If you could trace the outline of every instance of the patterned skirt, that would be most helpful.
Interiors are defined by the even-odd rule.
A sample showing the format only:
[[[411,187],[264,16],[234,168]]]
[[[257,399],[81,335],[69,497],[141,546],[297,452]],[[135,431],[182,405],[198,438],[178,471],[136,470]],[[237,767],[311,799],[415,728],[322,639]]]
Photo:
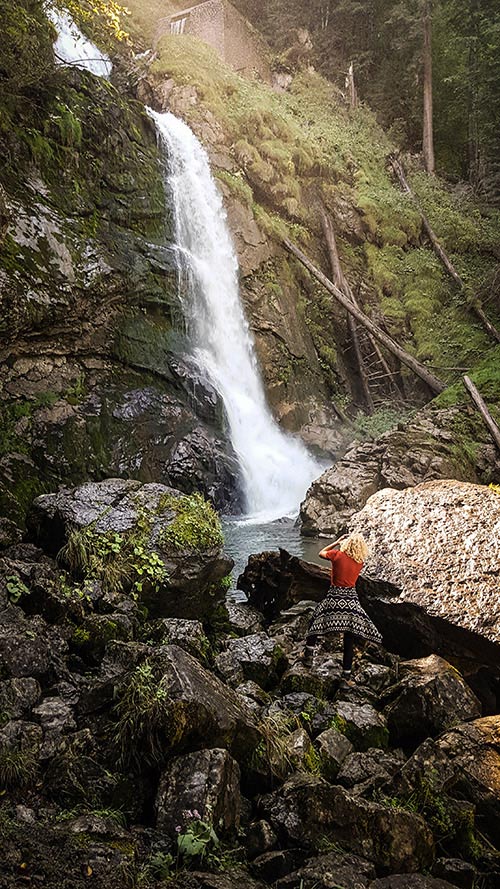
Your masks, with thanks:
[[[308,631],[308,636],[317,635],[324,635],[332,633],[351,633],[356,636],[361,637],[369,641],[378,643],[382,641],[382,636],[360,604],[355,588],[330,587],[325,598],[316,608],[312,616]]]

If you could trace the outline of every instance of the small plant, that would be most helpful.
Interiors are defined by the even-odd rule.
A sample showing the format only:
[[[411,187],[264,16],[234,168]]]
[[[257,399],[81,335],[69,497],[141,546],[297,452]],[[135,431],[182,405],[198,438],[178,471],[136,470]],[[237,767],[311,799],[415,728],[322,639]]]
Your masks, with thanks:
[[[29,595],[30,591],[17,574],[7,576],[6,581],[6,586],[10,602],[16,604],[23,595]]]
[[[208,820],[202,819],[198,811],[194,809],[183,811],[183,824],[176,827],[178,852],[182,859],[191,862],[195,860],[201,863],[211,852],[218,848],[220,842],[211,822],[210,817],[210,811]]]
[[[0,788],[5,789],[10,789],[23,787],[29,785],[36,775],[37,767],[37,758],[34,750],[30,748],[24,749],[9,747],[2,747],[0,750]]]
[[[120,750],[121,759],[124,763],[135,756],[154,764],[160,762],[167,739],[165,727],[171,723],[173,718],[173,710],[170,699],[161,679],[156,676],[150,663],[146,661],[134,669],[115,709],[118,719],[115,729],[114,738]]]

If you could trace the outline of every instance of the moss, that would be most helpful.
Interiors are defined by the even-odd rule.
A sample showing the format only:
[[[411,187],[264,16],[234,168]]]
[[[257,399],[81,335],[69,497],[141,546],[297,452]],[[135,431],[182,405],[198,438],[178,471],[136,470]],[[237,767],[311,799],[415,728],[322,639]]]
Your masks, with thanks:
[[[159,504],[161,510],[171,510],[175,516],[174,520],[161,531],[159,538],[159,542],[170,546],[177,550],[204,551],[222,546],[224,541],[220,519],[213,507],[205,500],[201,494],[196,493],[178,498],[173,496],[162,497]]]

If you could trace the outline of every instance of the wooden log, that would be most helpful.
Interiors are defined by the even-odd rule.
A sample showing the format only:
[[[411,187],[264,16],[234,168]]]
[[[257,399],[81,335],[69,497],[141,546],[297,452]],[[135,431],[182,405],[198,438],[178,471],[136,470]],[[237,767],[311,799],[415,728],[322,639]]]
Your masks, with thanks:
[[[322,227],[328,249],[333,279],[335,283],[345,294],[354,303],[354,299],[347,282],[343,275],[334,232],[329,216],[322,210],[321,215]],[[362,389],[364,402],[368,414],[373,414],[374,404],[370,389],[368,377],[361,349],[355,320],[351,314],[347,313],[349,332]]]
[[[485,402],[474,383],[472,381],[467,375],[463,375],[463,382],[472,400],[482,417],[495,443],[500,451],[500,429],[490,413]]]
[[[319,270],[297,246],[285,238],[283,241],[284,245],[332,295],[336,298],[338,302],[388,350],[425,382],[431,391],[438,394],[446,388],[445,384],[416,359],[407,352],[394,340],[377,326],[360,308],[350,301],[340,289]]]
[[[338,252],[334,231],[330,218],[323,209],[321,215],[323,231],[329,247],[330,257],[330,262],[332,267],[334,282],[346,295],[354,305],[360,307],[349,284],[343,273]],[[404,397],[382,352],[377,342],[369,332],[367,332],[368,338],[384,370],[390,379],[392,385],[399,400],[404,401]],[[356,332],[356,338],[359,346],[359,338]],[[353,318],[348,312],[348,318]],[[365,361],[363,366],[367,367]]]
[[[423,228],[427,235],[434,251],[448,274],[462,291],[466,291],[465,284],[441,245],[424,212],[417,197],[411,188],[406,178],[402,164],[396,157],[391,156],[389,160],[392,168],[402,188],[412,199],[417,208],[421,218]],[[500,343],[500,333],[488,319],[476,295],[472,300],[466,304],[470,312],[476,316],[490,336]]]

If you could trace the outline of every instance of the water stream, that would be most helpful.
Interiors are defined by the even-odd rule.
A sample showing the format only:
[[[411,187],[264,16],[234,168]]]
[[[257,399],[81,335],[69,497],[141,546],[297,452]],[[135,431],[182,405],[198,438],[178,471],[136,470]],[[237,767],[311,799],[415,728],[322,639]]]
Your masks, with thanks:
[[[54,53],[57,64],[79,67],[101,77],[109,77],[112,70],[112,64],[108,56],[100,51],[89,39],[84,36],[69,14],[49,6],[46,9],[46,14],[57,30],[57,39],[54,45]]]
[[[251,521],[260,523],[289,515],[295,515],[309,485],[322,469],[299,440],[283,432],[273,418],[268,406],[252,340],[239,295],[237,260],[227,223],[221,197],[211,173],[207,153],[186,123],[169,113],[160,113],[147,109],[155,123],[164,152],[167,189],[173,200],[178,261],[184,312],[194,358],[199,367],[222,397],[228,421],[230,438],[240,463],[248,514]]]

